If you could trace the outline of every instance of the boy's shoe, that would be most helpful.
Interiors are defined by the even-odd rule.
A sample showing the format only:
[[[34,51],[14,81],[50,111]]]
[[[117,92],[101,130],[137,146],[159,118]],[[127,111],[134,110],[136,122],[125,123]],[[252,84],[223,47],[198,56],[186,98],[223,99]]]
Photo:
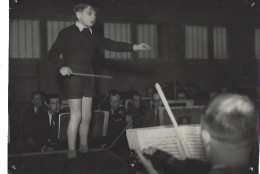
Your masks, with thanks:
[[[67,157],[69,159],[76,158],[77,156],[77,151],[75,150],[68,150]]]
[[[89,145],[80,145],[79,152],[83,154],[88,152],[89,151],[88,146]]]

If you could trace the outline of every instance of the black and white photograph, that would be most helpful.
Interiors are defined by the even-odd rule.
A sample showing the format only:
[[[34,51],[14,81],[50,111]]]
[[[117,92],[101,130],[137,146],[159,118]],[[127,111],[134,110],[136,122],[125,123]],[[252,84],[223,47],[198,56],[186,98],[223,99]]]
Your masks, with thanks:
[[[8,13],[1,27],[7,29],[3,32],[1,57],[5,62],[0,62],[0,74],[4,76],[2,80],[2,107],[7,110],[2,112],[3,135],[2,142],[6,145],[2,148],[6,164],[0,173],[17,174],[259,174],[260,91],[260,0],[10,0],[6,5],[2,5]]]

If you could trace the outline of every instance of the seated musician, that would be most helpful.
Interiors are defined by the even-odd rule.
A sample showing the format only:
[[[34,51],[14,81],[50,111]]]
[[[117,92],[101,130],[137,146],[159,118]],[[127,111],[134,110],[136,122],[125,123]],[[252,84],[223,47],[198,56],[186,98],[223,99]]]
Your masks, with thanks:
[[[201,118],[201,136],[205,153],[209,161],[208,165],[207,163],[197,160],[192,160],[188,159],[184,161],[178,160],[172,156],[161,151],[151,148],[143,150],[143,153],[137,152],[141,162],[150,174],[161,173],[187,173],[192,174],[196,173],[201,174],[244,174],[253,173],[256,169],[250,166],[249,162],[250,160],[250,154],[257,137],[257,119],[255,107],[251,100],[246,96],[234,94],[221,94],[214,99],[206,108]],[[144,154],[152,155],[151,161],[144,157]],[[159,166],[155,159],[165,159]]]
[[[126,138],[126,135],[124,129],[131,120],[131,119],[127,114],[127,112],[125,108],[122,104],[121,96],[119,91],[115,90],[111,90],[109,94],[109,108],[102,108],[105,110],[109,111],[109,117],[107,133],[106,140],[106,145],[109,146],[114,143],[115,140],[120,136],[120,138],[119,138],[111,148],[110,150],[111,150],[119,154],[119,155],[128,153],[129,150]],[[120,135],[121,133],[122,133],[121,137]]]
[[[36,91],[31,94],[31,104],[25,111],[22,118],[22,134],[23,142],[21,146],[21,151],[24,152],[33,152],[40,151],[41,148],[43,143],[42,135],[41,122],[41,117],[42,113],[46,112],[46,108],[43,103],[44,103],[44,98],[42,92],[38,91]]]
[[[160,108],[162,106],[162,102],[158,93],[156,92],[155,92],[152,97],[152,105],[150,110],[148,110],[144,116],[143,121],[143,127],[148,127],[159,126],[159,106]]]
[[[133,123],[133,128],[138,128],[143,127],[143,122],[144,116],[147,110],[145,106],[143,104],[142,106],[141,100],[141,96],[139,92],[137,91],[136,90],[133,94],[132,99],[133,99],[133,103],[129,103],[129,104],[127,109],[129,114],[132,115]]]
[[[41,124],[43,132],[43,136],[45,141],[44,145],[41,149],[42,152],[53,151],[54,151],[55,148],[57,144],[58,138],[58,116],[61,111],[61,102],[60,98],[58,94],[49,94],[51,95],[47,95],[46,100],[47,111],[42,115],[42,119]]]

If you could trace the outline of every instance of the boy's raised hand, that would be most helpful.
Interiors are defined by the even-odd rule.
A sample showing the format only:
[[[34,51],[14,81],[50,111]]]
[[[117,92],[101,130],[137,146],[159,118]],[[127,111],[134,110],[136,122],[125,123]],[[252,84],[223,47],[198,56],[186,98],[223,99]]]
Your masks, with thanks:
[[[136,51],[143,51],[150,50],[151,49],[149,45],[144,43],[140,43],[142,44],[136,44],[133,46],[133,50]]]

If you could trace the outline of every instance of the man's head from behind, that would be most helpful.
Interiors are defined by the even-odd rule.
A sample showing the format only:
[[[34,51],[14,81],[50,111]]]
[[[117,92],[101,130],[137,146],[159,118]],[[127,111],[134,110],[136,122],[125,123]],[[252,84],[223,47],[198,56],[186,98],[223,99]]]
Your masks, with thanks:
[[[50,113],[53,114],[59,113],[61,109],[61,104],[60,99],[58,94],[49,94],[51,95],[47,95],[46,100],[46,104]]]
[[[109,109],[115,110],[113,109],[118,109],[122,101],[121,100],[120,92],[116,90],[110,90],[109,95],[110,93],[110,104],[111,108]]]
[[[252,101],[246,96],[235,94],[222,94],[213,99],[205,109],[204,113],[201,118],[201,122],[202,130],[201,134],[206,154],[210,161],[214,164],[219,164],[240,165],[245,164],[248,158],[251,148],[256,136],[257,117],[255,107]]]

